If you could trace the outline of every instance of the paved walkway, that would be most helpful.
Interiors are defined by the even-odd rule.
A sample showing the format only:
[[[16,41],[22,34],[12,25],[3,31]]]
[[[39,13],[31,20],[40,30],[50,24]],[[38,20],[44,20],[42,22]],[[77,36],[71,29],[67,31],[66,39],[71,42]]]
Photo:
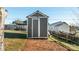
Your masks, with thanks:
[[[51,42],[45,39],[46,40],[38,39],[28,39],[26,42],[26,46],[25,44],[26,48],[25,46],[24,50],[31,51],[68,51],[68,50],[55,42]]]

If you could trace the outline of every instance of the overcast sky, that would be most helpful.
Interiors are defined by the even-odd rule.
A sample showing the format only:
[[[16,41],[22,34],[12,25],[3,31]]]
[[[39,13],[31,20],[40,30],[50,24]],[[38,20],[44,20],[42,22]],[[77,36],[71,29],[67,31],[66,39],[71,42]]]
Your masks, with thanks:
[[[58,21],[63,21],[68,23],[69,24],[78,24],[79,22],[78,18],[79,19],[78,15],[79,17],[79,9],[75,7],[9,7],[5,8],[8,10],[8,15],[5,21],[5,24],[8,24],[13,23],[11,22],[17,19],[21,19],[22,21],[28,19],[25,17],[32,13],[36,11],[37,10],[38,10],[45,14],[49,16],[49,20],[48,21],[50,24]]]

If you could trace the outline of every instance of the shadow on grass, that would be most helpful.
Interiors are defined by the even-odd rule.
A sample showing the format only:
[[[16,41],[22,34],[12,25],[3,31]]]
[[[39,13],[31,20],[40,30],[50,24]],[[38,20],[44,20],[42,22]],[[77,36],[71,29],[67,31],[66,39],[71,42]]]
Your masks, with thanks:
[[[4,38],[13,38],[22,39],[26,39],[27,37],[27,35],[25,34],[18,33],[14,33],[4,32]]]

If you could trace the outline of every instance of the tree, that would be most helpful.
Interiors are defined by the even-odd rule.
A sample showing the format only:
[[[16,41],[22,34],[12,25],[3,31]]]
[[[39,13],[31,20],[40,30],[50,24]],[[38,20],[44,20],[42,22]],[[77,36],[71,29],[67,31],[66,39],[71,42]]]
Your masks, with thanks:
[[[76,34],[76,27],[74,26],[70,26],[70,33],[72,34]]]

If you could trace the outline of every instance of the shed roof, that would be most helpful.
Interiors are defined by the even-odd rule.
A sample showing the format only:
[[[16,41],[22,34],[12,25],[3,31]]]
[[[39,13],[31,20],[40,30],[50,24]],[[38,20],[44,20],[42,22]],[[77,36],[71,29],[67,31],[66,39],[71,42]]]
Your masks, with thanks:
[[[27,17],[27,18],[35,16],[40,16],[49,18],[48,17],[48,16],[38,10],[33,13],[25,17]]]

